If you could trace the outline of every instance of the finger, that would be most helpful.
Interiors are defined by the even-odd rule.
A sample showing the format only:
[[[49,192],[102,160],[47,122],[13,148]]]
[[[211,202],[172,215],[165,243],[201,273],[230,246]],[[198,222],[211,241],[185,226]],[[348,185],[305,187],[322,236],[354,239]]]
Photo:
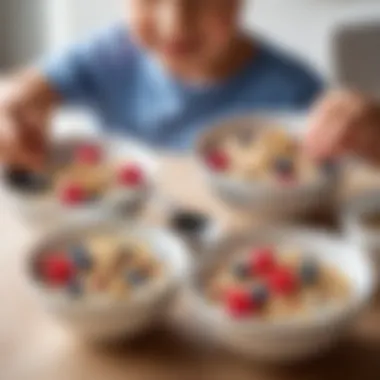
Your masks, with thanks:
[[[0,150],[0,159],[5,163],[9,165],[26,168],[37,169],[43,165],[44,159],[44,154],[43,150],[35,145],[25,144],[25,140],[20,137],[14,122],[10,119],[6,118],[1,121]]]
[[[309,132],[304,143],[304,147],[307,154],[318,160],[328,158],[340,154],[344,147],[345,136],[348,132],[349,119],[337,109],[330,109],[328,113],[324,113],[316,116],[309,125]]]
[[[352,151],[358,155],[362,158],[376,163],[380,154],[378,144],[378,137],[375,129],[372,124],[366,124],[361,126],[360,133],[357,133],[355,138],[352,144]]]

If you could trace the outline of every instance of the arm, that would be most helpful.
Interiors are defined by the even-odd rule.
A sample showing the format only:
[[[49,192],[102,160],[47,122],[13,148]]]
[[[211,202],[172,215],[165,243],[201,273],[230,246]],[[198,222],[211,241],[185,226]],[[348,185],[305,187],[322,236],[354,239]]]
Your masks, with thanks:
[[[100,99],[104,83],[112,68],[109,64],[112,50],[115,49],[115,44],[122,42],[121,38],[125,37],[124,31],[119,28],[112,28],[103,33],[83,43],[77,44],[61,54],[53,57],[45,62],[38,68],[29,69],[6,80],[0,87],[0,159],[14,165],[29,166],[38,166],[43,158],[44,147],[48,130],[50,114],[60,103],[73,104],[92,105]]]
[[[306,151],[312,156],[317,159],[324,159],[346,154],[355,154],[375,164],[380,164],[380,104],[365,95],[352,91],[347,90],[345,91],[338,91],[329,93],[321,98],[314,108],[310,118],[308,132],[305,143]]]
[[[4,80],[0,84],[0,160],[12,165],[17,166],[37,167],[41,165],[44,157],[46,137],[48,131],[49,117],[52,111],[60,102],[60,96],[49,84],[39,70],[35,69],[29,69]]]

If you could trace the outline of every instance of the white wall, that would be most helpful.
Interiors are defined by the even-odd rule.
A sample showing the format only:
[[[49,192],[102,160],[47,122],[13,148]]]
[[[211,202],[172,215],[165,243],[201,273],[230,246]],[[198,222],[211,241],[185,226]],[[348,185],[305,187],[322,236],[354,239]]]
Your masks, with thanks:
[[[315,63],[320,70],[328,75],[332,75],[330,47],[334,31],[347,23],[360,23],[367,20],[375,20],[380,23],[380,1],[360,0],[255,0],[249,0],[251,5],[247,20],[249,25],[253,25],[267,35]]]
[[[374,19],[380,21],[380,1],[362,0],[246,0],[248,6],[245,15],[245,21],[249,29],[257,29],[274,40],[279,42],[312,62],[324,73],[329,76],[333,75],[331,64],[330,44],[333,31],[345,22],[360,22],[367,19]],[[68,17],[70,28],[66,35],[61,34],[59,42],[63,43],[85,35],[93,28],[106,24],[116,17],[120,16],[120,6],[123,0],[65,0],[67,10],[72,10]],[[52,41],[53,46],[58,41]]]
[[[1,56],[3,65],[12,66],[19,64],[34,58],[44,51],[46,47],[45,40],[46,33],[45,24],[45,0],[0,0],[1,26]]]
[[[380,0],[245,0],[248,5],[245,15],[245,20],[250,29],[255,28],[314,63],[323,72],[328,75],[332,75],[331,60],[329,49],[332,33],[339,25],[348,21],[359,22],[364,19],[376,19],[380,22]],[[35,55],[44,47],[48,50],[56,48],[75,39],[82,38],[94,28],[104,25],[119,17],[121,13],[121,5],[124,0],[0,0],[1,3],[7,1],[13,4],[11,14],[16,19],[11,21],[11,41],[8,45],[9,54],[13,61],[23,61]]]

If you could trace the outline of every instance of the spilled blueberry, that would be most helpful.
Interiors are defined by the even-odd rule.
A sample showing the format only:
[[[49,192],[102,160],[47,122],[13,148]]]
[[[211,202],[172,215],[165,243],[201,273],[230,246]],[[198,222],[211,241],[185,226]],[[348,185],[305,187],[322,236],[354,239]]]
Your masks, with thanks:
[[[184,211],[180,211],[175,214],[170,220],[170,224],[173,229],[181,233],[199,233],[203,231],[207,227],[208,221],[207,217],[200,213]]]

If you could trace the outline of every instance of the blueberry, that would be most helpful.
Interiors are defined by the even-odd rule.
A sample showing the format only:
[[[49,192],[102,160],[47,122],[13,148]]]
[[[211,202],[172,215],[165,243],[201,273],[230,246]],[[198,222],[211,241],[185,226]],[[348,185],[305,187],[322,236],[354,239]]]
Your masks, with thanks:
[[[78,279],[74,279],[70,281],[67,287],[67,289],[70,295],[74,297],[77,297],[81,295],[83,291],[83,288],[81,283]]]
[[[49,185],[49,181],[48,176],[39,173],[35,173],[27,170],[22,169],[8,168],[5,173],[5,178],[8,183],[13,187],[19,190],[29,192],[35,192],[42,191],[47,189]]]
[[[285,175],[292,174],[294,170],[294,164],[292,160],[288,158],[277,158],[275,162],[275,168],[276,172],[280,173]]]
[[[315,283],[318,279],[319,275],[319,269],[318,265],[314,260],[310,259],[306,259],[301,263],[300,270],[300,276],[303,283],[307,285],[311,285]]]
[[[129,284],[136,287],[143,285],[147,280],[148,279],[146,275],[143,272],[139,271],[130,271],[126,273],[126,279]]]
[[[269,297],[269,293],[268,288],[264,285],[260,284],[262,285],[255,285],[251,291],[251,295],[253,302],[257,303],[260,306],[264,305],[267,301]]]
[[[322,163],[322,169],[326,175],[333,176],[335,176],[337,173],[338,166],[337,166],[336,162],[329,160],[328,160]]]
[[[86,201],[88,203],[96,203],[100,201],[102,196],[103,195],[96,192],[92,192],[94,193],[91,193],[87,196]]]
[[[118,251],[117,258],[117,260],[116,260],[119,265],[123,265],[124,263],[128,262],[133,259],[136,253],[131,247],[130,247],[124,246],[126,247],[120,247]]]
[[[236,137],[238,141],[242,146],[246,146],[252,143],[253,137],[254,137],[254,133],[253,129],[249,128],[244,128],[246,129],[242,129],[236,133]]]
[[[249,277],[250,273],[250,269],[248,265],[247,264],[243,262],[235,263],[232,269],[233,273],[237,278],[242,279]]]
[[[76,267],[80,269],[85,271],[90,270],[93,264],[91,257],[89,253],[86,248],[80,245],[76,245],[76,246],[71,247],[70,251],[71,257]]]
[[[208,219],[204,215],[193,212],[189,212],[183,211],[185,212],[179,212],[172,217],[171,222],[173,229],[182,233],[198,233],[203,231],[208,223]]]

